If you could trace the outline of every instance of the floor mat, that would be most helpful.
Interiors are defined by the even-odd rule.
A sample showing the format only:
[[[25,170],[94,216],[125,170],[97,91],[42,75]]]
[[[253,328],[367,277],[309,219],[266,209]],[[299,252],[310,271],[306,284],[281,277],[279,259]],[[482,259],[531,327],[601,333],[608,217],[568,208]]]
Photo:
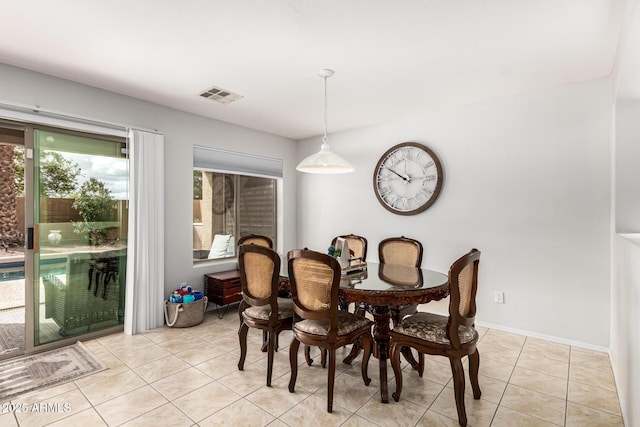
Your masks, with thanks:
[[[0,401],[15,397],[21,394],[62,384],[105,369],[105,366],[95,359],[81,343],[78,342],[74,345],[33,355],[25,356],[0,363]]]
[[[25,340],[25,327],[24,323],[20,324],[0,324],[0,355],[19,351],[24,352]]]

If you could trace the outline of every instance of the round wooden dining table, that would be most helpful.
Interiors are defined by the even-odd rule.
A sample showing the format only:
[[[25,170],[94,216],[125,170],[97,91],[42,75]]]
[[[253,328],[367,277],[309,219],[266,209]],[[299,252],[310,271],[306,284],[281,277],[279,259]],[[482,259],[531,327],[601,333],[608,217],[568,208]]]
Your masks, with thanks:
[[[365,269],[344,274],[341,280],[339,296],[341,303],[364,303],[374,317],[373,336],[375,342],[374,355],[379,358],[380,373],[381,401],[388,404],[387,363],[391,314],[390,307],[397,307],[404,306],[414,303],[420,304],[443,299],[449,295],[448,276],[442,273],[426,269],[368,262]],[[350,363],[354,355],[352,351],[352,355],[345,359],[345,363]]]

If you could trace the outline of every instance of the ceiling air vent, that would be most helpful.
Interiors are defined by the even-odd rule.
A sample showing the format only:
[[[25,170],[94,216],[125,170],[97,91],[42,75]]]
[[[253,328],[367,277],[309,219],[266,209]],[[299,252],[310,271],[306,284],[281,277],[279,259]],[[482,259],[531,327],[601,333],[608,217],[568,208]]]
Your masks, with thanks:
[[[243,98],[243,96],[229,91],[218,87],[213,87],[201,93],[200,96],[220,103],[225,105]]]

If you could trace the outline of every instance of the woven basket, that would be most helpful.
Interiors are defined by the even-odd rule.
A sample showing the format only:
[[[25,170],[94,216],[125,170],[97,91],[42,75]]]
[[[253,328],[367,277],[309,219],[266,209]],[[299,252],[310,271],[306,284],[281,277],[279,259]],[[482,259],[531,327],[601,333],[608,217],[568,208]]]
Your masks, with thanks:
[[[206,311],[208,300],[206,296],[201,299],[190,303],[172,303],[165,299],[165,319],[167,326],[179,328],[189,327],[197,325],[203,322],[204,318],[204,312]]]

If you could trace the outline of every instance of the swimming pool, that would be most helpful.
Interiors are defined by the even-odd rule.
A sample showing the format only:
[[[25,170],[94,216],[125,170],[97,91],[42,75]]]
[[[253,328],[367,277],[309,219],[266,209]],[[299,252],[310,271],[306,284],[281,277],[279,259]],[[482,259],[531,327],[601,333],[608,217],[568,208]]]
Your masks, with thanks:
[[[19,280],[25,279],[24,261],[16,261],[14,262],[10,262],[0,263],[0,282]],[[57,258],[53,259],[40,260],[40,277],[50,274],[64,274],[66,269],[66,258]]]

